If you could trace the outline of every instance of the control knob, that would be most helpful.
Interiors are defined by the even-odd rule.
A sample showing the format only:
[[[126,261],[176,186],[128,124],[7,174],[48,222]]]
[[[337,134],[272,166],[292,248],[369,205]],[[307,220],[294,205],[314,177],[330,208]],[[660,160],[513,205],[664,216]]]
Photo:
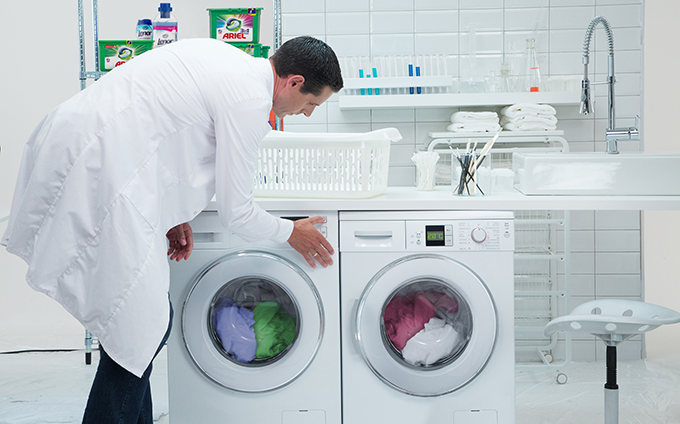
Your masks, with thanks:
[[[479,227],[475,227],[471,232],[471,237],[474,242],[478,243],[482,243],[486,240],[487,236],[486,232],[483,228]]]

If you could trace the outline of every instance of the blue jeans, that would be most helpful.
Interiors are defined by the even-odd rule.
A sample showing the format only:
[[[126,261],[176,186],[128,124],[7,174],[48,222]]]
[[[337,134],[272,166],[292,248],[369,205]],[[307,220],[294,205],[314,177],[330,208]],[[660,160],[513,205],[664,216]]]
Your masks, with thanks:
[[[140,378],[134,375],[119,365],[106,354],[104,347],[99,345],[100,359],[97,371],[89,396],[82,423],[87,424],[153,424],[153,411],[149,379],[152,369],[151,363]],[[158,354],[166,342],[170,334],[173,318],[173,308],[170,304],[170,318],[167,331],[154,357]]]

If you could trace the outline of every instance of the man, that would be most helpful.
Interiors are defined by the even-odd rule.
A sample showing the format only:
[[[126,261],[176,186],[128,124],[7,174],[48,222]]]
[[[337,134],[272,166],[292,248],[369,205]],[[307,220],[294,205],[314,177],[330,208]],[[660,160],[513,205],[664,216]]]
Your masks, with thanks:
[[[254,204],[252,189],[255,162],[260,140],[271,130],[267,122],[270,110],[280,117],[296,114],[309,115],[343,85],[337,58],[330,47],[313,37],[299,37],[286,42],[269,60],[253,58],[231,46],[215,40],[187,40],[153,50],[116,69],[48,114],[33,132],[25,148],[7,229],[0,243],[25,260],[29,266],[26,279],[30,286],[55,299],[100,340],[100,362],[85,413],[83,423],[151,423],[149,379],[152,361],[168,337],[172,311],[168,299],[169,274],[166,253],[174,260],[188,259],[193,245],[189,222],[216,196],[220,217],[224,225],[247,240],[270,239],[291,244],[310,264],[332,265],[333,248],[313,226],[323,220],[319,216],[292,222],[273,217]]]

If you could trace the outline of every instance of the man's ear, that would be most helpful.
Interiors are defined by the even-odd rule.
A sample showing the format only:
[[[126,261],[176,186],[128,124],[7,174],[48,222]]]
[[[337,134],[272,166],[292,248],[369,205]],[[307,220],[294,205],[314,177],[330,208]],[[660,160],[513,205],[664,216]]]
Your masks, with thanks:
[[[305,79],[303,76],[299,75],[293,75],[288,80],[291,86],[291,87],[295,88],[299,85],[300,86],[304,84]]]

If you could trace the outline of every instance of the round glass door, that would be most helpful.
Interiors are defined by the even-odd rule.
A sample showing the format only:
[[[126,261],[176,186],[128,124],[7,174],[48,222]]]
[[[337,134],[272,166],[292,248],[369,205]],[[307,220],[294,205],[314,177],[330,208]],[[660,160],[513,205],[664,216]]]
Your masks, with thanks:
[[[184,304],[182,315],[182,328],[185,344],[191,357],[200,370],[210,379],[227,388],[244,392],[265,392],[287,385],[304,372],[316,355],[323,335],[323,309],[320,297],[308,275],[294,264],[274,254],[256,251],[242,251],[225,256],[208,266],[197,278]]]
[[[473,380],[486,365],[494,347],[497,333],[497,317],[491,294],[485,284],[470,268],[453,259],[437,255],[413,255],[391,263],[373,277],[363,292],[355,317],[355,333],[360,350],[368,366],[383,382],[400,391],[417,396],[436,396],[452,392]]]

